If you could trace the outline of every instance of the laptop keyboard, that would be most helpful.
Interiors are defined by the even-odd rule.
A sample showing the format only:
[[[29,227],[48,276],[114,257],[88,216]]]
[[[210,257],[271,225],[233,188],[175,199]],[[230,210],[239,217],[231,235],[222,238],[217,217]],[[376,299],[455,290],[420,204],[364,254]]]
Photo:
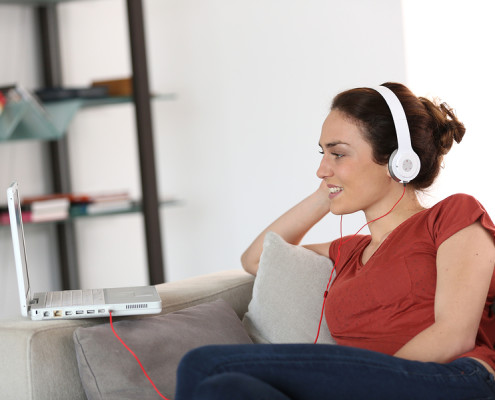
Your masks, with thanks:
[[[47,307],[78,306],[83,305],[104,304],[104,298],[103,289],[84,289],[82,290],[78,290],[56,291],[47,293],[46,304]]]

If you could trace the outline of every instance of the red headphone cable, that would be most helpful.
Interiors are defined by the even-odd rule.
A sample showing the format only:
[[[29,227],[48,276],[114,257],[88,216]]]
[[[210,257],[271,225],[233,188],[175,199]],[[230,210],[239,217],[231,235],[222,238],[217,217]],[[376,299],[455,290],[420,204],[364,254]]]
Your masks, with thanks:
[[[165,400],[170,400],[164,396],[158,389],[144,368],[141,362],[137,356],[129,347],[119,336],[115,331],[112,319],[112,313],[113,312],[109,311],[110,317],[110,325],[113,332],[116,337],[121,343],[134,357],[138,363],[147,379],[148,379],[154,389],[161,398]]]
[[[385,214],[368,222],[361,227],[352,237],[348,239],[343,243],[342,242],[343,235],[342,230],[343,219],[343,215],[341,215],[340,222],[340,239],[338,248],[337,252],[337,256],[331,271],[330,277],[326,286],[326,289],[324,293],[324,297],[318,326],[317,333],[314,343],[315,345],[317,342],[320,334],[321,326],[324,314],[326,299],[328,295],[329,289],[336,266],[339,262],[341,253],[340,252],[342,244],[344,244],[355,237],[360,231],[368,225],[390,214],[394,210],[397,205],[402,199],[404,197],[406,188],[406,183],[403,184],[404,187],[402,195],[399,199],[389,211]]]

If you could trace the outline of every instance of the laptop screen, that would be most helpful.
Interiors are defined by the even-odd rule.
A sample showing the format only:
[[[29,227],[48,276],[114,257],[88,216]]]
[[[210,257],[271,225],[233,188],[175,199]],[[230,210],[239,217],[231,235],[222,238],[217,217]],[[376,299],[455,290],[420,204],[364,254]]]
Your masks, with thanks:
[[[13,183],[7,190],[8,204],[14,252],[19,290],[21,301],[21,310],[23,315],[27,316],[27,303],[30,299],[30,286],[27,265],[27,258],[25,244],[20,201],[19,196],[17,183]]]

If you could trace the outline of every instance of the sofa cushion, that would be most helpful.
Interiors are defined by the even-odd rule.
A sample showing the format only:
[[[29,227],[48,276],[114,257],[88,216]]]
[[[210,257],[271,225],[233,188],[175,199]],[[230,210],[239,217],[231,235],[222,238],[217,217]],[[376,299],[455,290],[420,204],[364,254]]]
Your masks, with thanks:
[[[313,343],[316,337],[323,301],[323,295],[331,273],[332,263],[329,259],[303,247],[289,244],[278,235],[269,231],[265,236],[258,272],[254,283],[253,296],[242,322],[255,343]],[[325,319],[323,319],[318,343],[335,343],[328,330]]]
[[[229,304],[221,299],[164,315],[137,319],[127,319],[114,322],[114,327],[117,333],[139,358],[148,374],[162,394],[171,400],[174,396],[177,366],[183,355],[188,351],[199,346],[213,344],[243,344],[252,343],[239,318]],[[88,399],[156,399],[158,396],[140,368],[136,360],[123,346],[114,335],[108,323],[88,328],[78,328],[74,333],[76,352],[81,380]]]

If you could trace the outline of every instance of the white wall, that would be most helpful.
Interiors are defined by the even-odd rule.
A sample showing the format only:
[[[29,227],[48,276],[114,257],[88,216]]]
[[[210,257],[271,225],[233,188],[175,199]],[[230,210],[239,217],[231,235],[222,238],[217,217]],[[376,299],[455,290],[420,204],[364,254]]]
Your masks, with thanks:
[[[321,126],[333,96],[340,90],[359,85],[374,85],[388,80],[405,81],[405,67],[400,3],[394,0],[366,1],[291,0],[240,1],[236,0],[145,0],[145,7],[148,41],[148,57],[152,90],[157,93],[176,92],[179,98],[173,102],[155,102],[153,106],[159,187],[162,195],[175,195],[183,199],[183,205],[161,212],[168,280],[226,269],[240,268],[239,257],[255,235],[276,217],[314,190],[319,183],[315,173],[320,158],[317,145]],[[134,196],[140,195],[132,109],[129,105],[82,111],[71,124],[70,143],[74,191],[88,191],[128,188]],[[119,0],[87,1],[59,5],[65,85],[88,85],[92,80],[130,75],[130,67],[124,2]],[[83,286],[107,286],[145,283],[145,259],[141,217],[136,215],[78,222],[77,227]],[[37,78],[16,74],[20,65],[32,74],[25,65],[33,47],[30,14],[24,7],[0,7],[0,32],[24,39],[25,54],[18,54],[18,45],[7,50],[13,54],[8,67],[0,65],[0,83],[22,80],[25,86],[36,86]],[[14,154],[25,161],[18,175],[26,194],[48,189],[47,177],[39,172],[46,163],[36,144],[24,144]],[[338,235],[338,218],[330,216],[308,235],[307,242],[330,240]],[[10,242],[2,235],[2,286],[13,287]],[[47,258],[40,266],[46,277],[50,260],[40,245],[35,248],[31,264]],[[353,232],[365,221],[361,215],[344,218],[344,231]],[[14,24],[5,11],[25,18]],[[2,171],[0,185],[6,186],[11,177]],[[27,232],[29,249],[33,249],[34,233]],[[8,164],[2,156],[0,167],[4,172]],[[8,300],[17,301],[9,291]]]
[[[172,279],[222,269],[239,268],[239,256],[259,232],[276,217],[317,188],[319,181],[315,175],[320,158],[317,145],[322,123],[328,111],[331,99],[340,89],[392,80],[404,81],[405,77],[400,3],[393,1],[250,1],[166,1],[147,1],[147,16],[160,15],[148,20],[152,84],[158,90],[174,90],[180,95],[177,102],[158,106],[155,115],[159,131],[157,137],[161,187],[186,198],[186,206],[165,211],[166,247]],[[328,241],[338,234],[337,219],[330,218],[309,235],[307,241]],[[359,218],[345,218],[345,230],[350,231],[364,220]]]
[[[403,4],[407,74],[407,80],[415,93],[439,98],[455,108],[458,118],[465,123],[466,133],[461,143],[453,147],[451,152],[445,158],[445,167],[438,181],[427,199],[431,203],[457,192],[465,192],[478,198],[491,215],[495,216],[495,199],[491,175],[492,169],[493,151],[495,144],[495,128],[493,123],[495,54],[492,50],[495,39],[495,26],[492,19],[495,14],[495,3],[491,0],[479,0],[468,2],[457,0],[402,0]]]

